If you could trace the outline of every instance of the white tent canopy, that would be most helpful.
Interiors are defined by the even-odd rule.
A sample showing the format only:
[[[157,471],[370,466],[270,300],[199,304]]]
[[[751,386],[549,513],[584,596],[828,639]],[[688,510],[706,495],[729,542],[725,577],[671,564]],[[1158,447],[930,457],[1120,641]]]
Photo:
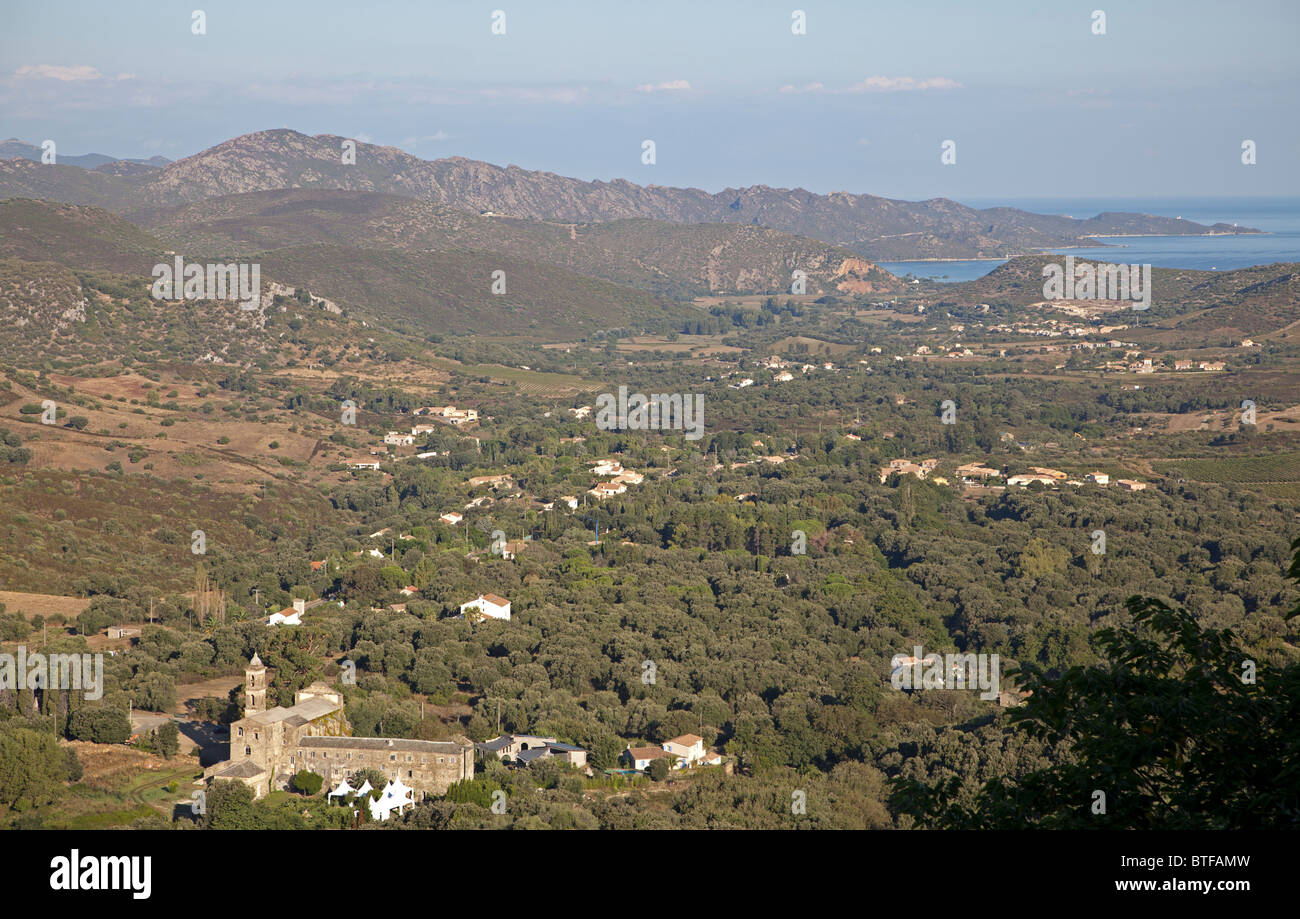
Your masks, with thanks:
[[[389,781],[384,788],[379,799],[375,800],[366,799],[369,812],[375,820],[386,821],[395,809],[400,815],[404,807],[413,806],[415,802],[411,796],[412,789],[406,786],[399,779]]]
[[[367,779],[360,788],[356,790],[357,796],[360,797],[366,795],[374,790]]]
[[[329,792],[328,797],[343,797],[357,790],[352,788],[345,777],[333,791]]]

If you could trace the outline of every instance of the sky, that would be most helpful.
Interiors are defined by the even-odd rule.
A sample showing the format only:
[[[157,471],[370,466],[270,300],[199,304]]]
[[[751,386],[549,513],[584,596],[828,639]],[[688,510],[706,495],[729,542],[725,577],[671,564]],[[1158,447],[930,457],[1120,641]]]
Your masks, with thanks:
[[[20,3],[0,0],[0,138],[56,142],[60,153],[181,158],[240,134],[281,127],[395,146],[426,159],[459,156],[584,178],[720,190],[753,185],[876,194],[912,200],[1300,195],[1300,2],[1289,0],[1131,2],[1040,0],[959,2],[582,0],[219,2],[214,0]],[[1245,140],[1255,141],[1255,165],[1241,163]],[[193,34],[194,10],[205,13],[206,34]],[[955,163],[942,163],[945,140],[955,143]],[[643,163],[644,140],[655,143],[655,163]],[[805,34],[794,34],[796,9],[804,12]]]

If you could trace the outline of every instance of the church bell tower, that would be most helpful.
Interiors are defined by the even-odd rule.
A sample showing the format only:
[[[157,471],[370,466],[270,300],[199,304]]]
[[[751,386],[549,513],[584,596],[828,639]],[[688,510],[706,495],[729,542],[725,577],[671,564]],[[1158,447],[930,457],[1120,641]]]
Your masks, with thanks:
[[[256,653],[249,663],[245,671],[245,716],[247,716],[266,711],[267,669]]]

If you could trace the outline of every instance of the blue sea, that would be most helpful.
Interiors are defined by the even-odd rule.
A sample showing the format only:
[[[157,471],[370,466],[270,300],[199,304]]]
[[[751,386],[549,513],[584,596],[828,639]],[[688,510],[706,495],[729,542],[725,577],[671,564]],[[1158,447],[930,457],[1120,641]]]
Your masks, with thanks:
[[[1300,261],[1300,197],[1266,198],[1190,197],[1180,198],[1061,199],[966,199],[960,203],[977,208],[1008,206],[1036,213],[1065,215],[1085,219],[1107,211],[1122,211],[1176,217],[1207,225],[1222,222],[1263,230],[1268,235],[1157,237],[1114,237],[1098,239],[1109,249],[1064,249],[1052,251],[1133,264],[1150,264],[1156,267],[1228,270],[1269,263]],[[951,282],[972,280],[985,275],[1006,260],[971,260],[967,261],[924,261],[880,262],[880,266],[897,275]]]

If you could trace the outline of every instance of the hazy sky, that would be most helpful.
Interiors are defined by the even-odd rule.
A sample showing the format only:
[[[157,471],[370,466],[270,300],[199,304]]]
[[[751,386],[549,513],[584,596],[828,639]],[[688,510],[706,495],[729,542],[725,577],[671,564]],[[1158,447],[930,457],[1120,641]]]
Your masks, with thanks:
[[[587,178],[718,189],[753,184],[873,193],[911,199],[1300,194],[1300,2],[1285,0],[1130,2],[1047,0],[955,2],[873,2],[674,0],[507,0],[438,2],[225,0],[41,2],[0,7],[0,137],[57,141],[59,153],[182,157],[239,134],[275,127],[342,135],[400,147],[427,159],[456,155]],[[1257,165],[1243,166],[1240,145],[1248,138],[1257,144]],[[792,35],[792,10],[806,12],[807,34]],[[640,145],[654,139],[658,162],[643,166]],[[939,161],[944,140],[956,141],[956,165]],[[191,34],[195,8],[206,12],[206,35]],[[1105,11],[1105,35],[1093,34],[1093,9]],[[505,35],[491,33],[495,10],[505,13]]]

